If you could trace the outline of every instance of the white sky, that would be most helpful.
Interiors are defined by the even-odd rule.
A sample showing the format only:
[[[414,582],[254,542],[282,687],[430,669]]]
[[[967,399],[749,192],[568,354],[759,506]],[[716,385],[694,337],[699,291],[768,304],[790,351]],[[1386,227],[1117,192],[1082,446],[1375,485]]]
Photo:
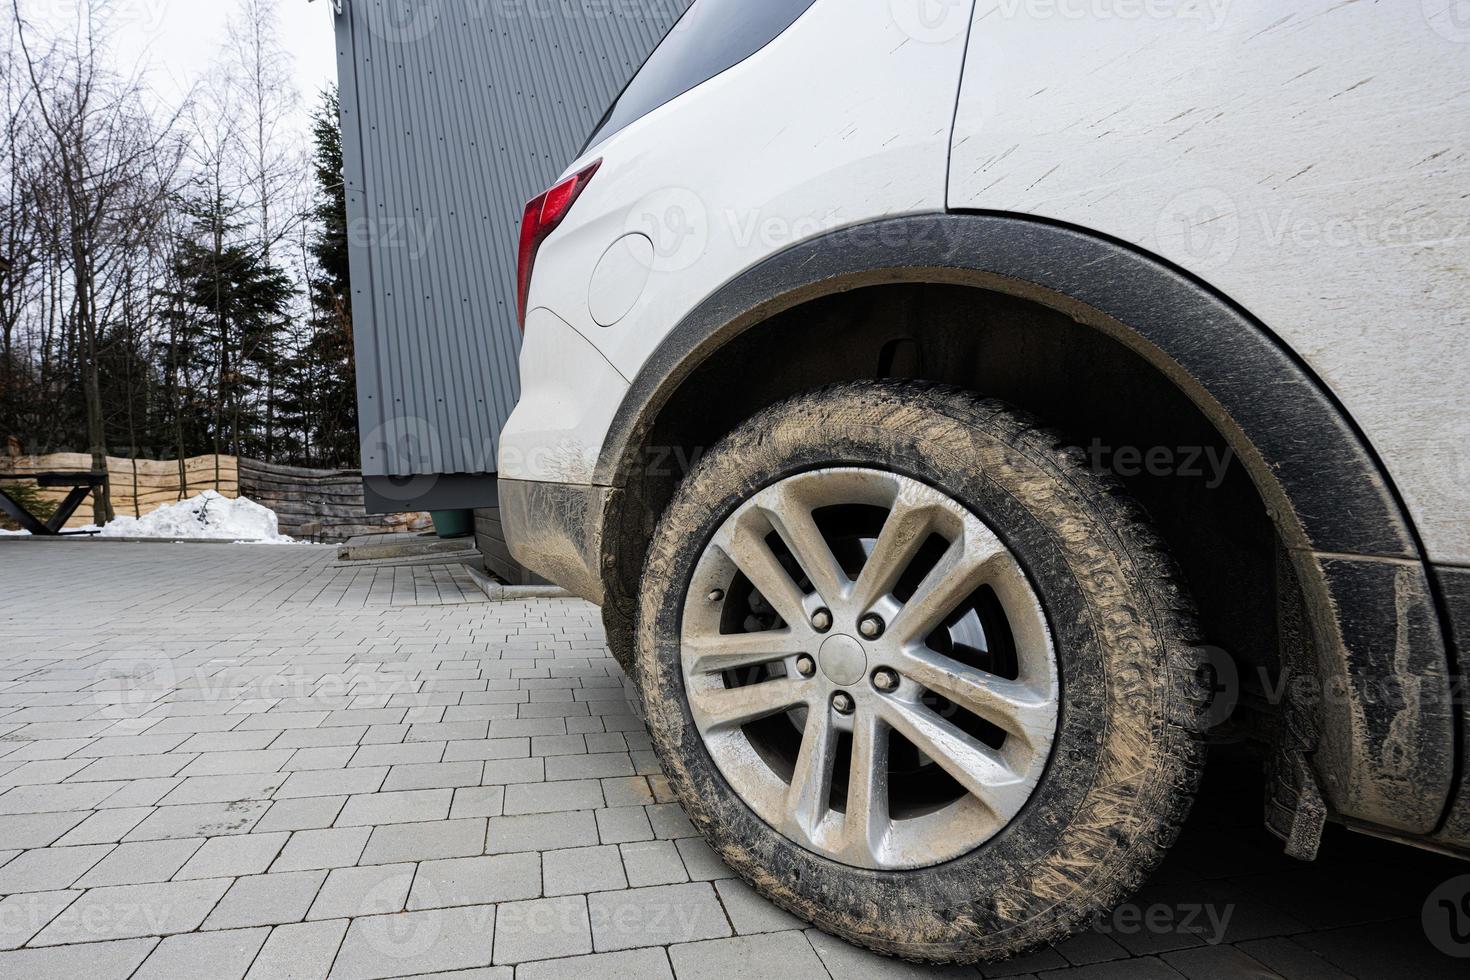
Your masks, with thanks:
[[[237,9],[241,0],[110,0],[114,52],[119,70],[128,75],[135,66],[145,71],[145,80],[165,104],[173,105],[209,70],[225,42],[227,22]],[[293,81],[302,98],[303,114],[298,123],[305,131],[307,115],[315,105],[320,88],[336,81],[332,0],[277,0],[280,40],[294,61]],[[75,12],[74,0],[21,0],[21,9],[30,16],[69,7]]]

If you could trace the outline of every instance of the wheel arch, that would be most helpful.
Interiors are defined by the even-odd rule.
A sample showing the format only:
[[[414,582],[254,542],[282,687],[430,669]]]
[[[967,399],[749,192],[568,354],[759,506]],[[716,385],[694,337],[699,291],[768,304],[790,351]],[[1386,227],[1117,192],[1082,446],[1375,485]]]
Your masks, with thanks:
[[[637,477],[649,436],[662,410],[702,365],[743,334],[776,316],[817,300],[874,285],[924,283],[969,286],[1037,303],[1122,343],[1180,389],[1234,449],[1250,476],[1301,582],[1315,643],[1319,688],[1345,690],[1346,697],[1318,699],[1324,743],[1313,764],[1330,806],[1341,817],[1414,835],[1431,833],[1441,821],[1457,769],[1449,655],[1420,543],[1390,479],[1366,440],[1325,385],[1268,327],[1206,283],[1154,256],[1091,231],[1020,215],[978,212],[916,215],[855,226],[806,240],[754,266],[711,295],[668,334],[634,379],[617,412],[597,463],[594,483],[613,488],[614,507]],[[603,578],[616,575],[638,533],[627,527],[602,537]],[[1363,678],[1389,680],[1393,694],[1375,705],[1359,686]]]

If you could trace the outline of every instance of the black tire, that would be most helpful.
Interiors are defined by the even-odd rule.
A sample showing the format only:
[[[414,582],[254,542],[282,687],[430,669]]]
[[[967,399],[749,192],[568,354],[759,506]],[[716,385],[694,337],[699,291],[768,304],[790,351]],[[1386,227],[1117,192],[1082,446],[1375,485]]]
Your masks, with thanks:
[[[957,390],[914,383],[870,382],[836,386],[796,397],[760,413],[715,447],[681,485],[654,534],[645,570],[637,635],[637,667],[652,737],[671,784],[698,830],[732,868],[774,903],[834,934],[876,951],[917,961],[956,962],[1003,959],[1071,935],[1122,901],[1145,880],[1177,837],[1205,763],[1200,719],[1206,707],[1195,617],[1172,563],[1140,508],[1028,416],[1004,404]],[[704,546],[725,518],[756,491],[787,475],[833,465],[860,465],[896,471],[941,489],[989,525],[1010,548],[1033,583],[1056,642],[1061,693],[1056,737],[1045,773],[1017,817],[977,849],[951,861],[915,870],[873,871],[840,864],[794,844],[760,819],[738,798],[716,768],[690,715],[680,664],[680,627],[686,589]]]

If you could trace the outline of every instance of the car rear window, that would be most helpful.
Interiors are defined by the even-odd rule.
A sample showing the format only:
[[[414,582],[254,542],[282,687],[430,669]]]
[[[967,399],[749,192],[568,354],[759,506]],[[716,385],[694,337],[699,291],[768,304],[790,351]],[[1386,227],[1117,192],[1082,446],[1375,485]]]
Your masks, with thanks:
[[[592,147],[650,112],[750,57],[790,27],[816,0],[695,0],[615,101],[590,138],[586,147]]]

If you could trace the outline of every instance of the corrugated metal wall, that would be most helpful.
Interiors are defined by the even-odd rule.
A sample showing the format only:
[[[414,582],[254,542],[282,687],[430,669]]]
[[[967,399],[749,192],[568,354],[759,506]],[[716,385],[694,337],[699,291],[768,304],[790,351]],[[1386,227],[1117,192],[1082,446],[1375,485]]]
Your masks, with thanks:
[[[518,228],[525,200],[544,190],[577,152],[604,110],[691,0],[342,0],[337,30],[364,474],[369,477],[492,473],[499,430],[518,398],[515,268]]]

